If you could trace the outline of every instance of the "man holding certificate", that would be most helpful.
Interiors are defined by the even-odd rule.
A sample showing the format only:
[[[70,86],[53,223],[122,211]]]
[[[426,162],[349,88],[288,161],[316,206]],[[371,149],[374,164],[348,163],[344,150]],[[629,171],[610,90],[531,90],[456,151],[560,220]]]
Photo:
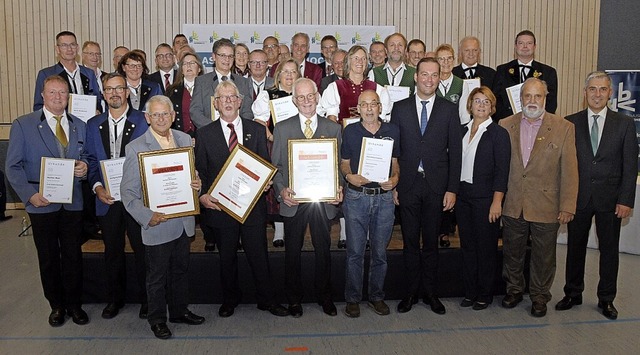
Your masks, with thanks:
[[[105,247],[106,283],[108,302],[102,313],[103,318],[110,319],[116,316],[124,305],[126,281],[125,230],[135,255],[137,280],[141,290],[140,301],[142,305],[139,314],[141,318],[146,318],[147,310],[145,283],[144,247],[142,241],[140,226],[126,210],[120,199],[120,191],[119,186],[122,175],[122,165],[124,161],[126,143],[146,133],[148,126],[142,113],[132,108],[127,103],[128,91],[125,77],[117,73],[110,73],[105,75],[103,83],[104,96],[108,111],[89,120],[87,127],[87,148],[89,167],[88,179],[95,196],[96,214],[100,223]]]
[[[188,271],[190,247],[189,237],[195,235],[195,220],[193,215],[168,219],[164,213],[152,211],[144,202],[144,194],[149,194],[155,187],[148,187],[144,192],[142,181],[138,153],[192,146],[191,137],[185,133],[170,128],[175,117],[172,103],[166,96],[158,95],[148,99],[145,109],[145,119],[151,126],[143,135],[132,141],[125,148],[125,160],[120,190],[123,203],[126,209],[142,227],[142,240],[145,246],[146,263],[147,267],[146,288],[148,303],[148,321],[155,336],[161,339],[168,339],[173,335],[166,324],[167,300],[169,305],[169,322],[195,325],[202,324],[205,319],[188,311]],[[202,183],[198,178],[191,181],[190,188],[199,191]],[[175,189],[186,189],[186,186],[171,186]]]
[[[301,252],[308,224],[315,253],[315,286],[318,303],[322,306],[324,313],[334,317],[338,313],[331,297],[330,221],[336,216],[337,210],[336,204],[341,200],[341,187],[332,187],[337,198],[330,202],[313,202],[301,203],[296,198],[296,193],[290,185],[292,171],[289,170],[290,140],[306,140],[326,138],[334,138],[337,142],[338,152],[341,144],[341,128],[339,124],[318,115],[316,110],[320,97],[315,82],[306,78],[296,79],[293,88],[293,98],[299,114],[275,125],[272,155],[273,164],[279,169],[274,178],[274,183],[280,204],[280,213],[283,217],[285,232],[285,283],[286,293],[289,303],[289,311],[293,317],[300,317],[303,313],[302,305],[303,289],[301,275]],[[337,159],[332,171],[323,171],[324,180],[330,180],[338,168]],[[319,190],[324,187],[315,185],[311,188]],[[310,170],[306,175],[314,174]],[[304,171],[299,174],[304,175]]]
[[[438,251],[438,233],[443,211],[451,210],[455,203],[460,181],[462,158],[462,140],[457,106],[436,94],[439,85],[440,65],[436,59],[427,57],[419,61],[414,78],[416,82],[416,94],[394,104],[391,116],[391,123],[397,125],[400,130],[401,155],[398,159],[402,173],[397,188],[397,203],[400,208],[403,243],[403,253],[408,287],[406,296],[397,306],[398,312],[403,313],[410,311],[413,305],[417,303],[421,292],[425,294],[424,301],[436,314],[444,314],[446,310],[437,295]]]
[[[364,269],[364,256],[368,238],[371,246],[368,293],[369,305],[378,315],[388,315],[390,311],[384,300],[384,283],[387,269],[386,248],[392,235],[395,207],[391,191],[397,184],[399,177],[399,168],[397,158],[400,154],[399,138],[400,134],[397,126],[386,123],[380,119],[381,103],[378,95],[372,90],[366,90],[358,98],[358,108],[361,118],[361,123],[349,125],[344,129],[340,169],[348,183],[343,204],[343,210],[346,220],[347,250],[345,298],[347,304],[345,312],[348,317],[356,317],[360,315],[359,303],[362,299],[362,292]]]
[[[43,80],[42,93],[43,107],[34,112],[18,118],[12,124],[6,162],[6,174],[9,182],[24,204],[32,224],[34,241],[37,251],[43,290],[52,310],[49,317],[49,324],[54,327],[63,325],[67,313],[78,324],[86,324],[90,320],[81,306],[82,284],[82,254],[81,250],[82,214],[83,202],[81,188],[81,180],[87,173],[86,153],[84,148],[85,138],[85,123],[66,112],[69,94],[68,82],[57,74]],[[63,204],[58,201],[71,201]],[[55,159],[58,163],[49,163]]]
[[[235,307],[240,303],[242,297],[238,279],[237,245],[242,234],[242,244],[253,275],[256,288],[256,297],[259,309],[268,311],[277,316],[286,316],[290,313],[281,305],[275,303],[275,289],[270,273],[267,247],[266,224],[266,202],[265,195],[260,187],[260,196],[245,221],[241,223],[222,210],[218,204],[218,200],[205,190],[200,197],[201,204],[206,208],[203,222],[213,229],[220,254],[220,271],[223,293],[223,303],[219,309],[219,315],[224,318],[233,315]],[[265,129],[261,124],[240,117],[239,112],[243,98],[233,81],[224,81],[217,86],[214,93],[215,107],[220,115],[220,119],[196,131],[196,168],[199,172],[204,185],[207,189],[225,169],[238,169],[240,174],[250,168],[243,166],[224,166],[235,147],[240,144],[252,151],[266,161],[270,160],[267,149]],[[239,187],[224,194],[234,205],[240,205],[242,201],[233,201],[238,189],[249,188],[250,184],[242,182],[243,175],[238,175],[231,184]]]

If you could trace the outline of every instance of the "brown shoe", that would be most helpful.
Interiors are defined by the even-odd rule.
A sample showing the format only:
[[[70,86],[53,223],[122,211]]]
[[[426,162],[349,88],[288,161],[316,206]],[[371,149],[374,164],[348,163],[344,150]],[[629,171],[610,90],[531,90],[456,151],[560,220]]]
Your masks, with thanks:
[[[347,302],[347,304],[344,311],[347,316],[351,318],[356,318],[360,316],[360,311],[359,304],[357,303]]]
[[[374,311],[376,314],[381,315],[388,315],[390,314],[390,310],[387,304],[382,300],[378,301],[369,301],[368,304]]]

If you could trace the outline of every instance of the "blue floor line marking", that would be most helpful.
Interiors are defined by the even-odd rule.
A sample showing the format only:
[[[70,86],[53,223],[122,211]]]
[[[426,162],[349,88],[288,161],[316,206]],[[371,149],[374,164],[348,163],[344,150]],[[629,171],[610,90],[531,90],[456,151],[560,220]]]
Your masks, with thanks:
[[[326,338],[331,337],[335,338],[369,336],[415,334],[424,334],[448,332],[485,331],[495,331],[515,329],[522,329],[541,328],[559,326],[576,326],[607,323],[613,325],[623,323],[636,323],[640,322],[640,318],[627,318],[615,320],[599,320],[577,321],[566,322],[554,324],[548,323],[539,323],[470,327],[444,328],[439,329],[435,328],[422,328],[398,330],[378,331],[346,333],[312,333],[282,334],[258,336],[249,335],[207,336],[175,336],[171,339],[188,340],[236,340],[260,338],[261,339],[283,339],[306,338]],[[60,340],[67,341],[126,340],[134,340],[157,339],[150,335],[136,337],[102,336],[36,337],[24,337],[0,336],[0,341],[45,341]]]

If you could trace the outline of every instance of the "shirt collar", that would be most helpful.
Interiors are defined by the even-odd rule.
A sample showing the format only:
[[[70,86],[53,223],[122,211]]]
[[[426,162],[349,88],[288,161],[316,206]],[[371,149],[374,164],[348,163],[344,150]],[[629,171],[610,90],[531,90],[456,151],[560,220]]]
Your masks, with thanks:
[[[472,68],[476,68],[478,64],[477,62],[474,64],[470,66],[466,65],[464,62],[462,63],[461,64],[462,69]]]
[[[588,117],[593,117],[593,115],[599,115],[601,119],[602,118],[605,118],[607,113],[607,108],[606,106],[599,112],[595,112],[590,108],[588,108]]]

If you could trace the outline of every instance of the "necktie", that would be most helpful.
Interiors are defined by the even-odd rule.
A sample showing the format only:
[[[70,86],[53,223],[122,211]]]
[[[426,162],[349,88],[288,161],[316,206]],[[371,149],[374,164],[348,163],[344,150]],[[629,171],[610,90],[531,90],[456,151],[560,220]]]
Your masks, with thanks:
[[[116,120],[112,120],[114,129],[114,141],[117,140],[118,134],[117,128],[118,122]]]
[[[429,101],[428,100],[426,101],[421,101],[422,107],[421,115],[421,119],[420,124],[421,133],[423,136],[426,130],[427,122],[427,110],[426,106]]]
[[[327,64],[326,67],[326,76],[329,76],[333,74],[333,69],[331,64]]]
[[[523,82],[526,81],[529,70],[530,72],[531,66],[529,65],[519,65],[521,72],[521,83],[525,83]]]
[[[309,139],[313,137],[313,132],[311,128],[311,122],[313,122],[309,119],[308,118],[305,122],[305,127],[304,134],[307,139]]]
[[[593,123],[590,134],[592,149],[594,154],[594,156],[597,151],[598,145],[599,128],[598,121],[599,115],[593,115],[594,122]]]
[[[230,130],[229,142],[228,143],[230,153],[233,149],[234,149],[238,142],[237,140],[237,136],[235,131],[234,126],[232,123],[228,123],[227,126]]]
[[[62,126],[61,123],[62,116],[53,116],[56,121],[56,136],[62,146],[66,148],[68,144],[68,141],[66,135]]]
[[[79,94],[76,82],[75,83],[75,78],[77,74],[77,72],[75,72],[73,76],[72,76],[67,73],[68,76],[72,84],[73,88],[73,94]]]
[[[467,73],[466,74],[467,79],[471,79],[475,78],[475,68],[477,67],[467,67],[467,68],[463,70]]]
[[[228,79],[228,77],[226,76],[222,76],[221,81],[227,81]]]
[[[169,79],[170,75],[169,73],[168,73],[166,74],[164,74],[165,80],[164,85],[165,91],[170,85]]]

